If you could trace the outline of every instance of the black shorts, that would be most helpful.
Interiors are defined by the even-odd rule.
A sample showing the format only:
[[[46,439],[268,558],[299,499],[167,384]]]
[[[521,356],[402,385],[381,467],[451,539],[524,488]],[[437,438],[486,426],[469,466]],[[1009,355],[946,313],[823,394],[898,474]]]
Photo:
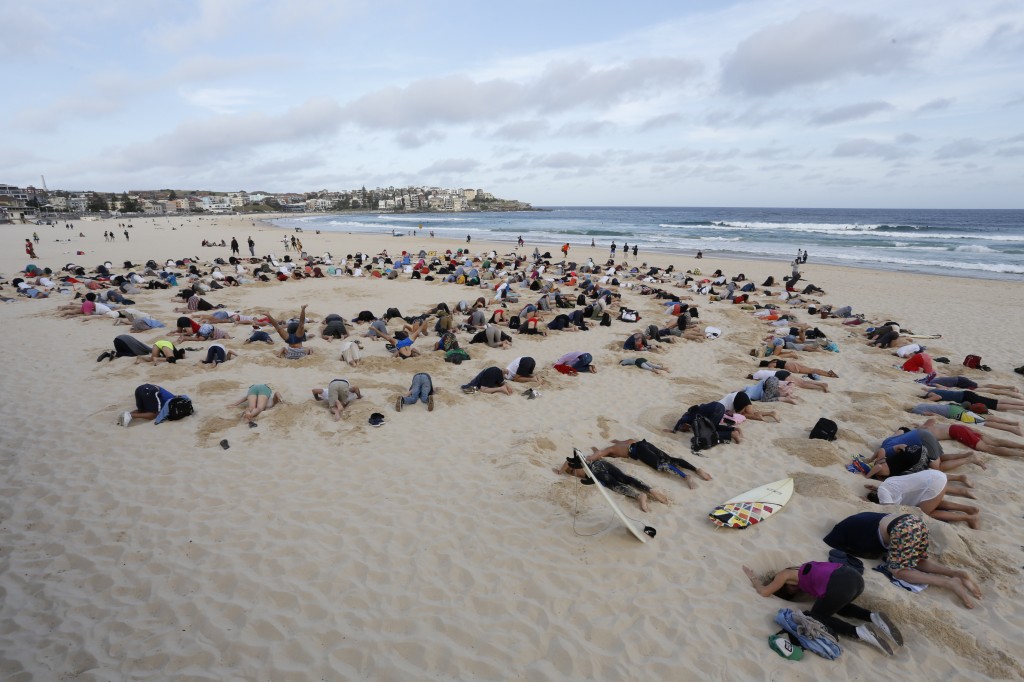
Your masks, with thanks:
[[[139,412],[157,414],[160,410],[160,402],[158,398],[159,388],[151,384],[143,384],[135,390],[136,407]]]
[[[736,395],[733,406],[733,413],[741,413],[744,409],[752,404],[750,398],[744,391],[740,391]]]
[[[985,406],[989,411],[998,410],[998,400],[979,395],[967,389],[964,393],[964,400],[971,403],[979,403]]]

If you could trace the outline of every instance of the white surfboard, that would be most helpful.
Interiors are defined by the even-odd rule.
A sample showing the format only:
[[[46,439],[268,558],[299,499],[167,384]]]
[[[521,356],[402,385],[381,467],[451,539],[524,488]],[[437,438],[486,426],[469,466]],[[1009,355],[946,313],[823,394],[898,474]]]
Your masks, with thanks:
[[[745,528],[754,525],[778,512],[789,502],[794,490],[793,478],[787,478],[755,488],[739,495],[714,508],[708,516],[718,527]]]
[[[594,482],[595,487],[598,489],[603,498],[634,537],[644,543],[647,541],[647,536],[654,537],[656,534],[656,529],[645,525],[642,531],[638,529],[634,523],[627,517],[623,513],[614,501],[606,489],[596,477],[591,469],[585,457],[578,449],[574,448],[574,453],[580,460],[586,473]]]

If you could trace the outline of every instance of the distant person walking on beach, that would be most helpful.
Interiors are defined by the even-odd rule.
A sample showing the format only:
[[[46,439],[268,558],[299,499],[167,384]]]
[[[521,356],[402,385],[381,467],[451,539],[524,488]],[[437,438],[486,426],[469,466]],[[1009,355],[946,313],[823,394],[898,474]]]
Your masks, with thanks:
[[[128,229],[124,230],[124,235],[126,239],[126,241],[130,241],[130,236],[127,230]]]
[[[632,252],[635,258],[636,257],[638,253],[638,247],[635,243],[632,250]]]
[[[30,258],[34,259],[38,258],[34,250],[34,247],[30,239],[25,239],[25,249],[26,253]]]
[[[239,245],[237,239],[233,237],[231,241],[231,247],[232,255],[239,255]]]
[[[255,257],[254,246],[255,248],[255,243],[251,236],[249,236],[248,239],[248,246],[250,253],[252,257]]]
[[[471,235],[467,235],[466,238],[466,242],[469,243],[471,242]]]
[[[40,239],[37,232],[33,232],[33,237],[32,237],[35,244],[38,245],[40,241]]]
[[[806,263],[808,259],[808,253],[805,249],[801,258],[801,263]]]
[[[518,245],[519,247],[523,247],[524,245],[524,241],[521,235],[518,238]]]
[[[562,247],[561,250],[563,254],[563,257],[567,257],[570,247],[569,243],[565,243]]]
[[[616,243],[613,241],[610,246],[610,255],[613,259],[614,258],[616,250]]]

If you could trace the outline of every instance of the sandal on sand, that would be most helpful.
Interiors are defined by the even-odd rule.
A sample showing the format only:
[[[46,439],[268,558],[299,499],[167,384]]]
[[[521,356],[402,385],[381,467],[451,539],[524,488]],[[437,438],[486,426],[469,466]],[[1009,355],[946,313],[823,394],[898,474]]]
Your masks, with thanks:
[[[832,378],[839,378],[839,376],[835,371],[831,370],[828,372],[828,376]]]
[[[475,387],[468,385],[462,387],[462,391],[467,394],[472,394],[478,391]]]

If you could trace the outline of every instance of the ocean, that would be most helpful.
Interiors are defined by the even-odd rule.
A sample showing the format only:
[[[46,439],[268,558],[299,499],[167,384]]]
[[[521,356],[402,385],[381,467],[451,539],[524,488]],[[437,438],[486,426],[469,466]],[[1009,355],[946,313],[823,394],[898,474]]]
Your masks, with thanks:
[[[747,208],[549,207],[530,212],[306,214],[273,220],[279,227],[341,232],[408,234],[411,230],[429,240],[429,231],[446,238],[515,242],[521,235],[529,246],[591,245],[638,245],[640,257],[652,251],[693,256],[699,250],[707,256],[791,261],[801,248],[809,253],[808,262],[978,278],[1015,279],[1024,275],[1024,210],[954,210]]]

